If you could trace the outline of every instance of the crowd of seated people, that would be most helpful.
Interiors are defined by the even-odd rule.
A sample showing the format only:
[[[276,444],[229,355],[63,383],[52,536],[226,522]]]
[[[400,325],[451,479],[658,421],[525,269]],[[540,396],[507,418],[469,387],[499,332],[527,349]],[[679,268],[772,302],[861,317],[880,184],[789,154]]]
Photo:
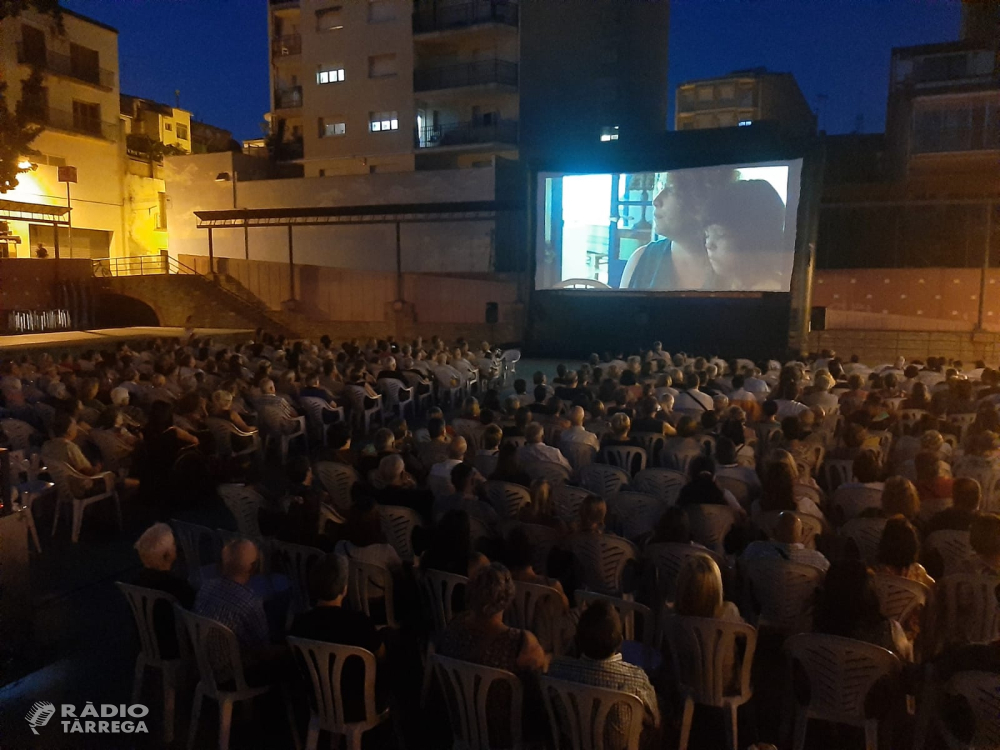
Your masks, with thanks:
[[[873,704],[897,744],[908,737],[905,695],[931,716],[929,732],[969,735],[979,718],[968,705],[959,722],[938,717],[949,657],[973,646],[1000,649],[1000,631],[970,642],[946,626],[963,616],[943,609],[974,596],[972,576],[1000,580],[1000,372],[934,359],[869,367],[825,353],[784,364],[670,355],[657,343],[645,352],[595,354],[579,366],[534,373],[531,382],[508,373],[498,350],[438,340],[294,343],[263,334],[244,346],[228,347],[197,339],[64,358],[26,357],[0,364],[4,442],[50,466],[64,463],[73,469],[71,492],[82,498],[114,487],[167,522],[181,508],[214,502],[219,483],[245,483],[260,494],[259,535],[221,543],[217,573],[194,590],[171,572],[178,554],[171,528],[158,522],[136,543],[143,569],[136,584],[169,593],[183,606],[231,628],[254,680],[288,679],[292,671],[285,636],[364,647],[379,661],[378,701],[401,713],[408,733],[427,720],[419,706],[430,653],[513,673],[525,686],[525,735],[545,741],[549,720],[536,699],[550,678],[634,694],[644,707],[642,743],[654,747],[683,723],[684,663],[665,618],[709,623],[720,632],[761,633],[756,659],[783,655],[783,641],[796,633],[826,634],[878,646],[898,661]],[[303,595],[312,608],[285,619],[268,613],[256,577],[272,540],[315,548],[317,557]],[[382,606],[357,612],[348,593],[349,569],[362,562],[385,572],[364,589]],[[731,693],[741,691],[741,665],[755,650],[735,643],[719,663]],[[432,593],[435,571],[460,581],[444,608],[452,620],[437,624]],[[300,436],[303,399],[320,399],[331,409],[309,434]],[[795,625],[777,624],[766,602],[801,596]],[[430,403],[410,413],[395,407],[396,384],[430,396]],[[552,600],[524,621],[523,586],[551,589]],[[612,711],[606,747],[629,747],[627,715]],[[212,420],[226,422],[253,450],[219,444]],[[759,739],[783,743],[778,720],[761,722]],[[791,685],[799,703],[809,700],[804,666]],[[810,579],[812,588],[766,591],[761,586],[792,586],[793,573]],[[413,667],[391,682],[382,677],[383,664]],[[381,420],[367,430],[358,413],[375,406]],[[657,640],[639,635],[641,617],[655,620]],[[757,698],[788,711],[796,704],[766,693]],[[499,701],[488,714],[499,727],[505,710]],[[1000,675],[999,659],[983,661],[983,670]],[[389,520],[413,518],[401,536]],[[969,589],[957,597],[945,594],[954,583]],[[290,455],[279,449],[281,437],[292,437]],[[992,617],[999,605],[992,599],[980,608]]]

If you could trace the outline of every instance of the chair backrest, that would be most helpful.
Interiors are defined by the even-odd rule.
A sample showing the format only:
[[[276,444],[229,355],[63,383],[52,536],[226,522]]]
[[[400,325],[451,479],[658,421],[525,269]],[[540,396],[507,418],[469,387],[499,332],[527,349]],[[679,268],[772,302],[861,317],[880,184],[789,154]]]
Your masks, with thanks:
[[[577,579],[582,586],[597,592],[616,596],[622,593],[622,576],[627,563],[638,558],[637,548],[628,540],[609,534],[579,534],[572,538],[570,542],[577,571]]]
[[[559,448],[577,474],[584,467],[593,463],[597,453],[593,446],[577,441],[561,441]]]
[[[656,587],[660,599],[664,601],[673,601],[675,597],[677,577],[682,566],[689,557],[700,554],[707,555],[716,561],[725,578],[728,565],[724,556],[698,545],[682,543],[655,543],[647,545],[643,551],[643,558],[652,565],[656,575]]]
[[[676,451],[664,449],[661,454],[661,466],[665,468],[674,470],[686,476],[690,462],[697,457],[703,455],[703,450],[695,449],[680,450]]]
[[[531,495],[529,489],[518,484],[494,480],[488,480],[484,486],[488,500],[501,519],[517,519],[522,508],[531,503]]]
[[[241,484],[223,484],[218,487],[219,496],[235,519],[240,534],[248,538],[255,539],[262,538],[258,520],[258,512],[263,502],[263,498],[251,487]]]
[[[699,504],[686,507],[694,540],[721,554],[725,552],[724,547],[724,539],[736,521],[735,511],[726,505],[717,505]]]
[[[961,414],[950,414],[946,416],[949,423],[958,427],[960,431],[959,442],[963,442],[969,427],[974,423],[977,415],[974,413],[965,413]]]
[[[438,654],[431,654],[430,659],[441,686],[445,699],[455,740],[455,747],[460,747],[464,750],[492,750],[491,731],[504,734],[510,738],[510,748],[521,747],[523,690],[519,678],[510,672],[442,656]],[[510,697],[509,726],[491,727],[489,718],[498,716],[497,704],[493,703],[501,693],[495,692],[491,695],[491,690],[495,684],[505,684],[506,690],[502,693]]]
[[[584,499],[592,494],[587,488],[564,485],[556,485],[552,492],[552,499],[553,505],[559,518],[568,524],[579,520],[579,509]]]
[[[548,714],[555,747],[563,749],[562,738],[569,740],[568,750],[605,750],[605,736],[610,724],[616,734],[614,747],[620,750],[639,750],[644,708],[639,698],[632,694],[541,676],[540,681],[543,700]]]
[[[92,429],[87,437],[98,449],[101,455],[101,459],[106,469],[117,473],[122,471],[124,463],[126,464],[131,452],[118,438],[111,430],[99,429]]]
[[[626,640],[637,641],[647,646],[652,646],[656,629],[656,625],[652,611],[648,606],[631,600],[599,593],[582,590],[578,590],[573,594],[580,613],[591,604],[598,601],[606,602],[618,612],[622,626],[623,636]]]
[[[550,586],[514,581],[515,595],[514,599],[504,614],[504,621],[511,627],[528,630],[540,637],[540,632],[552,625],[551,621],[554,613],[562,608],[562,600],[559,592]]]
[[[935,631],[939,648],[950,644],[989,643],[1000,637],[1000,607],[997,602],[995,591],[1000,582],[1000,578],[975,574],[954,574],[941,577],[935,587],[937,606]]]
[[[939,530],[928,535],[925,540],[925,547],[929,550],[936,550],[941,556],[944,566],[944,575],[949,575],[960,572],[962,563],[974,553],[971,547],[969,531]]]
[[[665,444],[665,438],[662,433],[652,432],[643,432],[631,432],[630,436],[639,442],[646,453],[647,459],[647,465],[652,467],[660,465],[660,457]]]
[[[757,639],[757,632],[752,626],[718,619],[672,615],[665,615],[663,631],[669,643],[675,682],[688,692],[696,703],[722,707],[726,698],[734,696],[749,697],[751,692],[750,675]],[[734,664],[739,678],[737,684],[733,686],[731,669]]]
[[[360,724],[370,727],[378,723],[379,715],[375,703],[375,686],[376,658],[370,651],[358,647],[335,644],[288,636],[287,640],[300,668],[308,677],[312,690],[312,708],[321,729],[337,734],[345,734],[349,725],[345,717],[344,694],[342,679],[344,665],[350,659],[359,659],[364,669],[364,693],[363,698],[365,717],[361,722],[354,722],[353,726]],[[350,686],[353,691],[357,686]]]
[[[900,421],[903,425],[908,426],[917,423],[930,412],[922,409],[903,409],[898,412]]]
[[[295,604],[298,611],[303,611],[310,606],[309,586],[309,575],[312,568],[316,563],[324,558],[326,553],[320,549],[308,546],[285,542],[272,538],[269,543],[269,563],[273,571],[282,573],[290,579],[295,599]]]
[[[509,444],[513,445],[517,448],[523,447],[526,443],[526,438],[522,435],[516,435],[506,436],[506,435],[502,438],[501,445]]]
[[[414,510],[408,507],[379,505],[379,510],[382,528],[387,540],[404,562],[413,562],[415,555],[413,544],[413,533],[416,528],[424,525],[421,516]]]
[[[608,498],[607,503],[609,513],[617,519],[618,526],[621,530],[621,535],[630,540],[635,540],[654,529],[667,505],[653,495],[641,492],[621,491]]]
[[[642,447],[628,446],[604,446],[601,451],[602,456],[608,464],[622,469],[632,476],[646,468],[647,458],[646,452]]]
[[[696,437],[702,448],[704,455],[714,457],[716,450],[716,438],[714,435],[707,434]]]
[[[808,549],[816,549],[816,537],[822,533],[823,528],[821,520],[806,513],[795,513],[802,523],[802,544]],[[768,511],[758,515],[754,520],[754,524],[770,538],[774,539],[774,531],[777,526],[782,511]]]
[[[671,469],[657,468],[647,468],[636,475],[633,482],[637,489],[655,496],[663,501],[666,506],[674,505],[681,490],[687,481],[685,475],[680,472]]]
[[[10,418],[0,419],[0,428],[10,441],[11,448],[17,450],[29,450],[31,443],[31,438],[36,432],[32,425],[19,419]]]
[[[526,535],[532,548],[532,566],[536,573],[546,575],[548,564],[548,557],[552,550],[561,540],[564,536],[558,529],[544,525],[532,523],[515,523],[515,527],[521,529]]]
[[[845,483],[840,485],[833,494],[830,504],[829,516],[834,523],[840,525],[859,516],[866,510],[881,508],[882,489],[858,484]]]
[[[853,476],[853,461],[848,459],[832,459],[828,457],[823,462],[824,475],[827,493],[833,493],[842,484],[850,482]]]
[[[187,522],[171,519],[170,524],[177,542],[180,547],[189,579],[194,586],[199,586],[202,580],[202,567],[220,559],[221,543],[217,532],[207,527]]]
[[[742,505],[746,504],[750,497],[750,485],[742,479],[731,475],[716,475],[716,482],[720,489],[729,491]]]
[[[221,457],[229,457],[233,455],[232,440],[232,435],[238,430],[232,423],[225,419],[217,417],[208,417],[205,421],[205,425],[212,434],[216,449]]]
[[[758,627],[765,627],[785,634],[811,631],[817,591],[823,583],[824,574],[818,568],[781,559],[756,559],[740,563],[746,572],[758,615]]]
[[[899,660],[892,652],[869,643],[832,635],[810,633],[794,635],[785,642],[785,650],[793,660],[801,666],[809,683],[808,715],[826,721],[863,726],[865,719],[865,700],[875,683],[880,679],[897,675],[901,667]]]
[[[351,489],[359,480],[357,472],[351,467],[344,464],[329,462],[318,462],[316,466],[316,474],[324,488],[330,496],[331,504],[338,510],[342,512],[348,511],[352,504]]]
[[[570,477],[569,471],[561,465],[554,462],[546,461],[528,461],[523,464],[524,471],[534,480],[544,479],[553,485],[565,483],[569,481]]]
[[[912,614],[926,605],[929,595],[929,588],[921,583],[898,576],[887,574],[876,574],[874,581],[875,590],[878,596],[882,615],[902,623],[907,621]]]
[[[193,613],[175,605],[174,609],[175,617],[184,624],[193,649],[199,674],[201,687],[208,696],[217,699],[223,692],[243,692],[248,690],[238,640],[231,629],[214,620]],[[219,685],[231,682],[235,689],[222,689]]]
[[[176,598],[168,593],[131,584],[116,582],[117,587],[121,590],[130,605],[139,636],[140,648],[147,662],[154,666],[162,664],[164,660],[161,655],[159,641],[157,636],[154,610],[166,608],[170,613],[170,618],[174,617],[173,606],[178,604]]]
[[[433,625],[433,633],[443,632],[456,613],[453,608],[454,594],[457,586],[466,586],[469,579],[465,576],[432,569],[424,569],[421,575],[421,588],[425,605],[429,610]]]
[[[625,485],[629,483],[629,474],[619,468],[604,464],[592,464],[580,470],[580,482],[582,486],[591,492],[606,499],[619,491]]]
[[[393,581],[392,573],[385,567],[353,558],[349,558],[347,602],[348,608],[363,613],[371,619],[371,600],[381,594],[384,600],[386,623],[389,627],[395,627]]]
[[[943,691],[948,695],[963,698],[972,711],[975,721],[975,728],[972,738],[967,742],[951,737],[951,731],[946,727],[941,727],[949,747],[974,748],[993,748],[1000,747],[1000,675],[994,672],[976,671],[963,671],[953,675],[944,686]]]
[[[849,521],[840,528],[838,534],[843,537],[852,541],[857,548],[861,560],[870,565],[876,561],[879,545],[886,522],[885,518],[856,518]]]
[[[309,435],[310,440],[322,440],[323,433],[326,427],[324,420],[324,412],[329,411],[337,411],[330,407],[328,403],[321,398],[317,397],[300,397],[298,400],[306,418]]]

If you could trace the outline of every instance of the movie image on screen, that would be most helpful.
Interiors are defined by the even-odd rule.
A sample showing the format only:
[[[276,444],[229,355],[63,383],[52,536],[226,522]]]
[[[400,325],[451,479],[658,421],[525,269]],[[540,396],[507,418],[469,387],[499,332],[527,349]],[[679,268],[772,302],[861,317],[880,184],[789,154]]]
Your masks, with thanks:
[[[792,275],[802,159],[789,161],[705,167],[659,172],[596,174],[539,173],[538,179],[535,289],[624,290],[628,291],[789,292]]]

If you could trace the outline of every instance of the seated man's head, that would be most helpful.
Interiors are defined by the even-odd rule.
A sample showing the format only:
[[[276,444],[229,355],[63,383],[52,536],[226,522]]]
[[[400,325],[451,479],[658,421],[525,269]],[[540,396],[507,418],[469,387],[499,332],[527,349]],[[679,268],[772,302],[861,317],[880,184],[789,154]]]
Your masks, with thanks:
[[[803,527],[801,519],[793,512],[789,511],[782,511],[779,515],[778,520],[773,532],[775,540],[781,543],[788,544],[797,544],[802,542],[803,532]]]
[[[607,512],[607,506],[604,500],[600,496],[594,495],[589,495],[581,503],[579,512],[580,514],[581,530],[589,531],[601,529],[604,525]]]
[[[583,426],[586,414],[582,406],[574,406],[570,411],[569,416],[569,420],[573,426]]]
[[[395,436],[392,430],[385,428],[380,428],[375,434],[372,442],[377,453],[381,453],[394,450]]]
[[[257,546],[253,541],[245,539],[237,539],[223,546],[221,572],[223,577],[239,583],[247,583],[257,570],[259,552]]]
[[[473,480],[475,469],[471,464],[459,463],[452,468],[450,477],[452,485],[457,493],[466,496],[473,494]]]
[[[339,606],[347,592],[348,580],[348,559],[341,555],[330,553],[313,565],[309,572],[308,579],[308,588],[310,597],[318,606]]]
[[[540,384],[535,386],[533,393],[534,395],[535,403],[544,403],[547,397],[548,393],[547,389],[544,384]]]
[[[472,419],[477,419],[480,415],[480,405],[477,399],[473,397],[469,397],[464,400],[462,410],[465,417]]]
[[[428,434],[431,440],[445,440],[445,423],[442,417],[431,417],[428,421],[427,426]]]
[[[449,443],[448,450],[449,458],[453,460],[463,460],[468,449],[467,442],[465,438],[461,436],[457,436]]]
[[[622,625],[617,610],[606,601],[597,601],[590,604],[582,613],[578,622],[575,640],[579,654],[591,659],[600,660],[609,659],[617,653],[623,641]]]
[[[60,410],[53,417],[50,426],[53,435],[57,438],[65,438],[71,441],[75,440],[78,433],[76,420],[70,413]]]
[[[954,479],[952,490],[953,507],[957,509],[970,513],[978,512],[982,494],[980,485],[978,481],[972,478],[966,477],[962,477]]]
[[[484,449],[489,450],[494,450],[498,449],[503,437],[502,429],[499,425],[491,424],[484,430],[482,437],[482,444]]]
[[[853,462],[852,468],[853,474],[857,481],[865,484],[877,482],[881,470],[881,466],[879,456],[875,451],[869,450],[865,450],[860,452]]]
[[[265,378],[260,381],[259,387],[262,393],[266,395],[271,395],[275,394],[275,386],[274,381],[269,378]]]
[[[611,418],[610,423],[612,434],[618,439],[626,439],[631,428],[631,421],[627,415],[623,413],[616,413]]]
[[[975,518],[970,527],[970,545],[979,556],[989,561],[1000,561],[1000,515],[989,513]]]
[[[156,523],[145,531],[139,538],[134,546],[144,567],[149,569],[161,571],[170,571],[177,557],[176,543],[171,527],[165,523]]]
[[[544,433],[544,428],[540,423],[532,422],[525,427],[525,436],[527,444],[538,444],[543,441]]]

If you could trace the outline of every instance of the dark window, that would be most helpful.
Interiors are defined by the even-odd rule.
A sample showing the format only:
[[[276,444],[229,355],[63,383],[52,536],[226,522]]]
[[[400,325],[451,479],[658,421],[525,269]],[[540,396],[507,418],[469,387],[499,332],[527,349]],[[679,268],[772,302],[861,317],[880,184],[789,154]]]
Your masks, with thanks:
[[[76,78],[97,84],[100,84],[99,52],[71,42],[70,49],[70,62],[72,75]]]
[[[101,125],[101,116],[99,104],[76,101],[74,99],[73,104],[73,119],[74,129],[80,132],[101,136],[102,132]]]
[[[21,29],[22,33],[22,60],[29,64],[45,66],[47,56],[45,35],[44,31],[28,25],[22,25]]]

